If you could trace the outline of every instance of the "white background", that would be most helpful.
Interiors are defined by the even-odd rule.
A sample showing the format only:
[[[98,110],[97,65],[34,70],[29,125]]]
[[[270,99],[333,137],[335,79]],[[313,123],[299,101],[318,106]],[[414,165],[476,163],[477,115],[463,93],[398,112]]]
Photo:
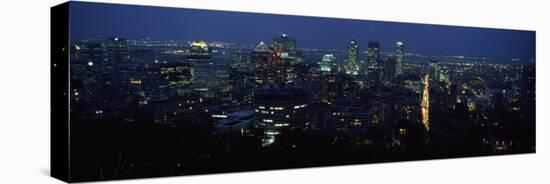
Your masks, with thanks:
[[[537,32],[537,154],[437,160],[304,169],[270,171],[183,177],[176,177],[119,181],[109,183],[276,183],[466,183],[549,183],[547,176],[550,170],[548,135],[548,119],[543,104],[550,104],[548,84],[547,80],[550,76],[545,70],[550,69],[548,65],[550,49],[549,44],[550,6],[543,0],[524,0],[518,1],[498,0],[458,0],[452,1],[430,0],[379,0],[373,1],[355,0],[308,1],[300,0],[132,0],[117,1],[113,0],[102,0],[102,2],[109,2],[225,10],[350,18],[453,25],[460,25],[533,30]],[[23,183],[36,184],[63,183],[49,176],[49,107],[50,103],[49,90],[49,7],[64,2],[59,0],[37,0],[33,1],[13,0],[3,0],[0,9],[0,177],[0,183]]]

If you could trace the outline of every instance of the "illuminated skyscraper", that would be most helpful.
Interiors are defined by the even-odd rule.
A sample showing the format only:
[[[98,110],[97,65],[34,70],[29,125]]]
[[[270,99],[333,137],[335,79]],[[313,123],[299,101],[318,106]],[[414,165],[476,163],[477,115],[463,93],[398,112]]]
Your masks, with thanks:
[[[282,34],[281,36],[273,39],[273,49],[275,64],[272,68],[276,70],[277,74],[276,75],[277,84],[292,84],[297,77],[297,71],[296,66],[302,63],[302,59],[301,54],[297,52],[296,45],[296,40],[291,38],[286,34]]]
[[[251,55],[251,61],[254,66],[255,75],[254,76],[257,85],[260,86],[266,84],[272,83],[274,81],[271,77],[268,72],[268,66],[272,65],[273,61],[273,53],[263,41],[262,40],[255,48],[252,52]]]
[[[359,50],[358,44],[356,40],[351,40],[348,46],[347,55],[347,62],[345,66],[346,72],[346,73],[350,75],[357,75],[359,70],[358,62]]]
[[[368,54],[367,63],[366,61],[367,69],[366,67],[368,78],[367,76],[368,83],[371,87],[372,86],[379,84],[382,79],[383,67],[383,63],[381,59],[380,58],[380,46],[379,42],[369,42],[368,45],[367,56]]]
[[[397,42],[396,43],[396,74],[398,75],[403,74],[404,50],[404,46],[403,42],[399,41]]]
[[[332,54],[325,54],[322,59],[320,66],[320,69],[322,73],[330,73],[332,70],[332,66],[335,62],[336,61],[336,57]]]
[[[281,36],[273,39],[273,48],[274,52],[280,52],[281,54],[281,58],[284,59],[291,58],[295,58],[296,56],[296,40],[291,38],[286,34],[282,34]]]

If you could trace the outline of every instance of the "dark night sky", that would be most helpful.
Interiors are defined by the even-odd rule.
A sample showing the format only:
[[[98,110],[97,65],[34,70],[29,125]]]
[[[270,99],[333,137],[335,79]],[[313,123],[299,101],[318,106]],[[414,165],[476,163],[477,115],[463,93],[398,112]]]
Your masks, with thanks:
[[[438,26],[422,24],[414,24],[355,20],[258,14],[217,11],[194,10],[188,9],[135,6],[73,2],[71,8],[71,39],[75,40],[93,38],[101,38],[115,36],[133,39],[149,37],[156,39],[223,41],[239,43],[258,43],[263,40],[271,43],[272,38],[278,36],[282,33],[286,33],[297,40],[298,47],[307,48],[345,48],[350,39],[356,39],[362,49],[366,49],[368,41],[379,41],[383,51],[393,51],[395,41],[399,40],[404,41],[406,52],[416,52],[428,55],[461,55],[481,57],[510,58],[519,58],[523,60],[535,59],[535,32],[497,29],[485,29],[450,26]]]

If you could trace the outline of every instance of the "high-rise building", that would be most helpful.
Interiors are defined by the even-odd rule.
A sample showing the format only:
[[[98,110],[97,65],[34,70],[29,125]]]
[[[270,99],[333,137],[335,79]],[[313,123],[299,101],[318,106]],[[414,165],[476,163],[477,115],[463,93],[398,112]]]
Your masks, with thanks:
[[[380,84],[382,80],[383,66],[383,62],[380,58],[380,46],[379,42],[369,42],[368,45],[367,56],[368,54],[367,63],[367,79],[368,85],[373,86]]]
[[[359,69],[358,60],[359,52],[359,48],[358,44],[356,40],[351,40],[348,45],[347,56],[347,62],[345,66],[346,73],[350,75],[358,75]]]
[[[159,64],[160,72],[162,78],[166,80],[171,88],[176,91],[177,95],[182,95],[188,93],[190,88],[189,87],[193,79],[194,74],[193,69],[189,63],[178,62],[176,63],[163,63]]]
[[[169,99],[173,97],[175,93],[169,85],[168,81],[162,78],[159,67],[155,65],[142,65],[141,71],[141,78],[139,83],[143,86],[145,99],[149,101],[163,101]]]
[[[308,96],[305,90],[301,89],[287,88],[264,88],[256,91],[254,94],[255,117],[257,117],[259,121],[259,125],[263,128],[267,137],[265,144],[271,144],[275,140],[275,136],[281,133],[281,130],[286,128],[291,129],[304,129],[309,122],[308,116],[310,110]]]
[[[397,64],[396,59],[397,58],[389,56],[391,57],[387,57],[385,62],[384,64],[383,79],[383,83],[386,85],[392,85],[396,78],[397,72]]]
[[[273,45],[274,61],[275,59],[274,65],[270,68],[274,69],[277,73],[275,76],[276,84],[283,84],[285,85],[292,84],[297,77],[298,73],[297,72],[297,66],[303,62],[302,58],[301,53],[298,53],[296,47],[296,40],[291,38],[286,34],[282,34],[281,36],[273,39]]]
[[[273,48],[274,52],[279,52],[281,53],[280,57],[283,59],[291,58],[295,58],[297,53],[296,50],[296,40],[291,38],[286,34],[282,34],[281,36],[273,39]]]
[[[403,74],[403,70],[404,54],[404,46],[403,42],[399,41],[397,42],[396,43],[396,74],[398,75]]]
[[[273,63],[273,53],[266,44],[262,41],[255,48],[252,52],[250,57],[252,57],[250,59],[254,66],[255,75],[254,76],[256,84],[259,86],[272,83],[274,82],[271,75],[268,73],[269,68]]]
[[[121,82],[118,66],[128,63],[129,59],[130,59],[127,39],[115,37],[112,38],[107,38],[105,42],[106,55],[106,59],[101,66],[103,66],[102,73],[103,88],[106,94],[115,94],[124,93],[124,91],[120,91],[121,89]]]
[[[330,73],[333,69],[333,64],[335,63],[336,59],[336,57],[332,54],[325,54],[322,59],[320,66],[320,69],[322,73]]]
[[[380,47],[379,42],[369,42],[368,45],[367,56],[368,54],[368,62],[367,62],[369,70],[373,70],[378,68],[378,62],[380,55]]]

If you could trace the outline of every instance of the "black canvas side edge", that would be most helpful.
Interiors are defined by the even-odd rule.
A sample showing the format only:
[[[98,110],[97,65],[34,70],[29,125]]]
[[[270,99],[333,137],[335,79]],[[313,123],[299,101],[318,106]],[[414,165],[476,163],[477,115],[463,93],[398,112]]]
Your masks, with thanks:
[[[51,156],[50,166],[51,172],[51,176],[58,179],[66,182],[70,182],[69,124],[69,101],[68,97],[69,81],[69,2],[67,2],[50,8],[50,52],[51,56],[50,65],[51,70],[50,73],[50,95],[51,105],[50,103],[51,116],[50,123],[51,131],[50,139],[51,146],[50,150]]]

